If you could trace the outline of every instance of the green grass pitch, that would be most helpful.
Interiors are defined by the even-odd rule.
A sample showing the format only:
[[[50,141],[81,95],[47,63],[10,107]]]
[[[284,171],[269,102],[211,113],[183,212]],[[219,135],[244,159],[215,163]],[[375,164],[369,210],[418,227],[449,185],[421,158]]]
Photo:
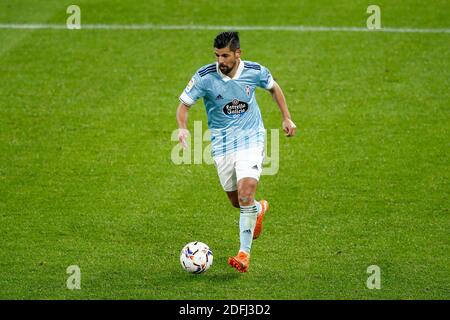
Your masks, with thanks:
[[[450,33],[316,32],[241,30],[243,57],[267,66],[283,89],[299,135],[289,140],[280,133],[280,166],[277,175],[263,176],[256,197],[269,199],[271,205],[261,237],[253,243],[251,271],[241,275],[226,265],[227,258],[237,252],[239,211],[230,206],[212,165],[173,165],[170,154],[176,143],[169,138],[176,127],[175,114],[178,97],[197,68],[214,60],[212,41],[218,30],[25,30],[0,28],[0,299],[450,299],[449,128],[450,129]],[[27,23],[66,24],[66,7],[75,3],[81,7],[81,24],[246,25],[366,26],[368,1],[226,1],[104,1],[0,1],[0,24]],[[380,1],[382,27],[449,28],[449,1]],[[206,242],[214,252],[214,265],[203,275],[189,275],[180,268],[179,253],[184,244],[194,240]],[[280,114],[269,94],[260,89],[257,96],[267,130],[281,128]],[[68,290],[66,267],[77,264],[81,271],[81,290]],[[381,272],[381,289],[367,289],[368,266],[379,265]],[[196,120],[207,124],[202,101],[189,114],[190,130]]]

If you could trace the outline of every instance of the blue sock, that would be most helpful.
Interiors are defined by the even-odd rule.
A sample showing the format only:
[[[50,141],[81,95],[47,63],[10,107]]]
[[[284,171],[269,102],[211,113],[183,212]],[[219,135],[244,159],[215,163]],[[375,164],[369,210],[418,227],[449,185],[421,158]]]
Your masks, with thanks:
[[[253,233],[256,223],[258,211],[256,204],[248,206],[240,206],[240,250],[245,252],[250,253],[253,237]]]
[[[254,201],[255,205],[257,206],[257,210],[258,214],[258,216],[261,211],[261,207],[262,207],[260,203],[261,202],[259,202],[255,200]]]

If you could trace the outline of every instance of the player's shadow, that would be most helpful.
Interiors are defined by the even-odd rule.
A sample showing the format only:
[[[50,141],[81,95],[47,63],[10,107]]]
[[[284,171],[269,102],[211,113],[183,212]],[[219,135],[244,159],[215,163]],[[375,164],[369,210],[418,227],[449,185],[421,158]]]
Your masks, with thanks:
[[[231,268],[225,272],[221,270],[222,271],[213,270],[209,270],[204,273],[196,275],[194,274],[186,274],[181,277],[185,282],[209,282],[213,281],[215,283],[223,282],[226,283],[230,283],[230,281],[235,281],[241,278],[243,275],[238,272],[233,270]]]
[[[214,260],[213,264],[210,269],[200,274],[190,274],[181,272],[177,269],[177,277],[186,284],[195,283],[213,283],[217,284],[222,283],[228,285],[239,282],[239,280],[246,276],[246,274],[241,273],[231,267],[227,263],[227,259],[223,258],[219,258]]]
[[[243,276],[236,271],[230,270],[230,272],[225,273],[211,274],[209,277],[210,280],[213,280],[219,282],[228,282],[231,280],[236,280]]]

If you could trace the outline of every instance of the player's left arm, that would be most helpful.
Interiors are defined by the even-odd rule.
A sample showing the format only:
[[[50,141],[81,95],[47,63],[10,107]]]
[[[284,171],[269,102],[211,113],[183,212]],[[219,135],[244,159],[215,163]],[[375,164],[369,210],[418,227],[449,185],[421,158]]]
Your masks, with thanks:
[[[293,137],[296,133],[296,126],[292,120],[291,121],[291,116],[287,105],[285,97],[281,88],[275,81],[272,86],[269,90],[274,100],[277,104],[279,108],[282,115],[282,120],[283,118],[282,125],[283,129],[287,137]]]

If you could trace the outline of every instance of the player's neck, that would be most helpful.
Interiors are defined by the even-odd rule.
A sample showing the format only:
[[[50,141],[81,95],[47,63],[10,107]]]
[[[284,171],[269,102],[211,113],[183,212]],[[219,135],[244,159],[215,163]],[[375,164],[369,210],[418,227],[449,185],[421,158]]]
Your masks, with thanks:
[[[236,62],[233,68],[227,76],[232,79],[233,79],[237,71],[241,61],[240,58],[236,61]]]

